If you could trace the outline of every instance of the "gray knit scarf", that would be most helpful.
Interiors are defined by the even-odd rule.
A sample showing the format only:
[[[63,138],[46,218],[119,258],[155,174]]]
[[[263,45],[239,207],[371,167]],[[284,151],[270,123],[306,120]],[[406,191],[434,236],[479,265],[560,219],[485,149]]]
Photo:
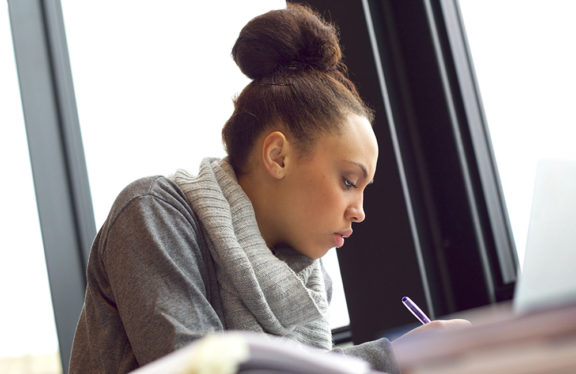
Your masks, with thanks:
[[[181,169],[171,178],[185,194],[190,205],[202,223],[209,249],[215,261],[222,300],[225,327],[229,330],[262,331],[271,334],[291,338],[303,343],[325,349],[332,348],[330,328],[326,317],[328,306],[323,276],[319,261],[312,260],[288,248],[273,252],[267,246],[259,231],[254,211],[251,202],[238,183],[232,167],[226,159],[206,159],[202,161],[198,176],[193,176]]]

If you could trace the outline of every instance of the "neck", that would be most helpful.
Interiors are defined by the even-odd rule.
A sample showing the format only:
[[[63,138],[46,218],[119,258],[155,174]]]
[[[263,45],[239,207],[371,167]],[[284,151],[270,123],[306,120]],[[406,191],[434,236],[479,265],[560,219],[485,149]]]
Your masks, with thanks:
[[[238,183],[251,201],[255,214],[257,223],[261,234],[269,248],[275,247],[277,243],[277,239],[275,235],[274,222],[276,222],[275,216],[279,213],[274,208],[274,203],[276,200],[274,190],[265,180],[265,178],[261,178],[253,173],[246,173],[238,176]]]

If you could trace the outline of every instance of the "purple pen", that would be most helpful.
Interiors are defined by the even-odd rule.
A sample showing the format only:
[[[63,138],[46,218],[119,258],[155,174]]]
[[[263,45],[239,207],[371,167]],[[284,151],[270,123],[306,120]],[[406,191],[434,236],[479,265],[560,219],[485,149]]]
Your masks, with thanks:
[[[410,298],[406,296],[402,298],[402,302],[415,317],[423,324],[431,323],[429,318]]]

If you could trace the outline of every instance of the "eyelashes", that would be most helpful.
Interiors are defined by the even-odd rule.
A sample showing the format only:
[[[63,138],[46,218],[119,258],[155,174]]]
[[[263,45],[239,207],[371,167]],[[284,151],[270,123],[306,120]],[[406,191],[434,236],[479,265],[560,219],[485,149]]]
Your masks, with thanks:
[[[345,187],[346,190],[349,190],[353,188],[355,189],[358,188],[357,185],[356,185],[348,179],[347,178],[343,178],[343,183]]]

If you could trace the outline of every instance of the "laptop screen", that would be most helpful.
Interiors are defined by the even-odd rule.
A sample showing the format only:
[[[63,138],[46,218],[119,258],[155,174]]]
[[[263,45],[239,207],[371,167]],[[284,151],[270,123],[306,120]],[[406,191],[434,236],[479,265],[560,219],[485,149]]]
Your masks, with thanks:
[[[576,161],[559,161],[548,160],[540,162],[537,168],[532,206],[525,253],[524,264],[517,283],[514,304],[515,310],[522,312],[576,301]]]

